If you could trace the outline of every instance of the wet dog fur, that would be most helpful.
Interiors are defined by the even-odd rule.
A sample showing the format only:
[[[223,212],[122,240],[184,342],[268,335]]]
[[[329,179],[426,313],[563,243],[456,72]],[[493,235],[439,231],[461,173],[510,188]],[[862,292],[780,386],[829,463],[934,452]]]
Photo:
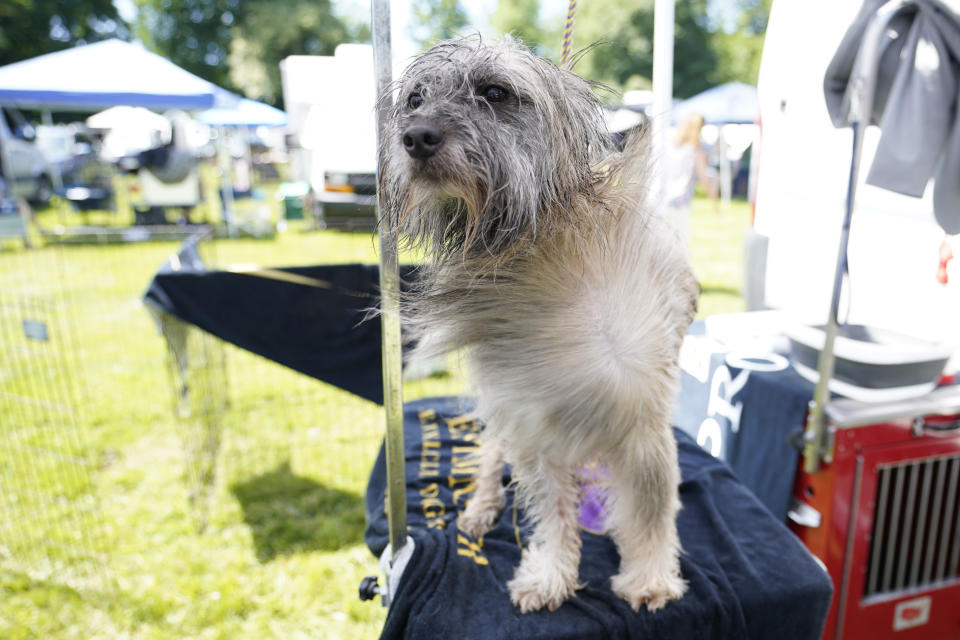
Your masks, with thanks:
[[[686,591],[679,564],[680,544],[676,527],[679,475],[676,446],[671,430],[671,407],[678,389],[678,352],[695,311],[698,292],[684,249],[672,227],[648,205],[648,150],[644,134],[633,135],[620,152],[610,143],[598,101],[587,81],[538,57],[508,37],[496,44],[470,39],[442,42],[413,60],[394,88],[395,101],[381,139],[379,179],[386,220],[409,246],[425,251],[431,260],[404,303],[405,323],[418,341],[417,356],[428,357],[464,348],[479,417],[485,423],[477,490],[457,523],[461,531],[478,538],[494,526],[506,500],[501,480],[504,462],[511,463],[517,495],[533,528],[523,557],[507,589],[521,612],[556,608],[577,592],[581,540],[578,525],[578,466],[599,459],[609,471],[608,529],[622,559],[611,589],[634,609],[657,610]]]

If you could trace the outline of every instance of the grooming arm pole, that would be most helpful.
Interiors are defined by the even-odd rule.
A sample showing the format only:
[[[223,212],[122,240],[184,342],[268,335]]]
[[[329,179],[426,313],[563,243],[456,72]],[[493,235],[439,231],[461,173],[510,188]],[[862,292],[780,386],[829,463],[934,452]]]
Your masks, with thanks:
[[[386,493],[391,565],[406,543],[406,507],[403,429],[401,339],[399,309],[399,284],[397,236],[383,202],[383,198],[378,188],[378,229],[380,254],[381,321],[382,331],[382,362],[385,412],[386,416],[386,468],[387,474]],[[391,92],[392,70],[389,0],[373,0],[371,21],[377,102],[376,112],[378,149],[382,149],[387,117],[392,104]]]
[[[833,438],[825,422],[826,408],[830,398],[829,384],[834,372],[835,362],[834,345],[839,325],[839,305],[846,266],[850,227],[856,196],[864,133],[871,119],[881,41],[887,26],[896,13],[906,4],[907,0],[891,0],[879,9],[865,32],[851,75],[852,81],[844,100],[844,111],[848,116],[853,133],[853,148],[845,207],[829,313],[824,330],[824,341],[818,364],[818,380],[810,406],[804,437],[804,472],[816,473],[822,461],[832,462]]]

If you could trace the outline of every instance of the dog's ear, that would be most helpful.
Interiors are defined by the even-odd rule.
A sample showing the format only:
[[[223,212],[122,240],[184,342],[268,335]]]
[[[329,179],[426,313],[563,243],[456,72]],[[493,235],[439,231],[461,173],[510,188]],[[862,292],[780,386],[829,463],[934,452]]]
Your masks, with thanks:
[[[609,153],[610,144],[600,102],[592,90],[591,84],[571,71],[553,67],[550,95],[552,115],[549,128],[550,143],[553,148],[552,156],[557,160],[555,170],[552,174],[552,189],[563,207],[585,196],[593,200],[596,165]]]
[[[559,117],[567,122],[571,133],[570,143],[586,143],[585,147],[598,153],[597,157],[602,157],[608,149],[608,134],[603,114],[603,105],[593,89],[599,86],[586,80],[569,70],[557,69],[558,82],[561,92],[558,102],[558,107],[562,112]]]

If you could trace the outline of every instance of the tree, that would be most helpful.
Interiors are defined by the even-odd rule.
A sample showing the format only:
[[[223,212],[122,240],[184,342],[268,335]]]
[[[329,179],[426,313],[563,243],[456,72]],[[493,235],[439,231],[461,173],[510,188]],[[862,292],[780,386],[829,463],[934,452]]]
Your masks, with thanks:
[[[468,24],[468,17],[459,0],[415,0],[412,4],[413,24],[410,31],[410,36],[423,48],[431,46],[437,42],[462,35],[460,31]]]
[[[622,0],[604,0],[586,5],[582,16],[578,16],[576,36],[579,46],[593,45],[592,49],[585,53],[577,69],[582,75],[620,90],[628,86],[644,86],[652,76],[654,11],[652,0],[629,2]],[[717,65],[717,56],[712,47],[712,35],[709,29],[706,10],[707,0],[681,0],[675,4],[674,57],[674,95],[682,99],[712,86],[711,77]]]
[[[290,55],[333,55],[337,44],[369,40],[369,28],[364,24],[351,28],[334,14],[329,0],[312,0],[308,2],[297,0],[249,0],[240,24],[234,31],[230,49],[229,64],[231,82],[243,90],[248,96],[275,102],[282,96],[279,62]]]
[[[721,29],[716,32],[714,38],[714,47],[718,57],[717,69],[712,79],[718,84],[736,80],[756,85],[764,38],[772,0],[739,0],[738,13],[735,19],[735,29],[731,31]]]
[[[715,85],[733,80],[755,83],[759,60],[771,0],[735,0],[736,4],[721,5],[731,9],[730,20],[711,20],[711,8],[716,16],[716,0],[677,0],[675,5],[674,94],[682,99]],[[650,87],[652,74],[654,0],[592,0],[581,3],[576,19],[574,34],[574,50],[583,52],[574,69],[584,77],[604,84],[618,91]],[[558,55],[564,15],[544,19],[537,0],[500,0],[492,23],[502,33],[511,31],[519,34],[542,55]]]
[[[112,0],[74,0],[70,2],[55,0],[5,0],[0,3],[0,66],[80,44],[116,37],[125,39],[130,36],[126,24],[120,17]]]
[[[240,0],[137,0],[138,12],[135,30],[137,37],[152,51],[167,58],[179,66],[220,86],[232,88],[226,63],[231,35],[231,30],[241,16]]]
[[[137,34],[149,48],[191,72],[228,89],[240,91],[247,96],[278,104],[282,97],[279,62],[289,55],[332,55],[337,45],[344,42],[369,40],[369,29],[366,24],[352,24],[335,15],[330,0],[137,0],[140,8],[137,23]]]
[[[550,20],[546,21],[541,18],[541,8],[539,0],[499,0],[497,8],[491,17],[491,25],[501,34],[511,34],[518,38],[540,55],[546,57],[555,57],[558,53],[560,46],[561,26],[557,20]]]

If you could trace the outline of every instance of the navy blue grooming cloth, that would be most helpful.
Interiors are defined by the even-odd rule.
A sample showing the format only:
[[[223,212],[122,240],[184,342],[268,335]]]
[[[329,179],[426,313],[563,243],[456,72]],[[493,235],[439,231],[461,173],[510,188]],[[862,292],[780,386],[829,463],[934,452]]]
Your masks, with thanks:
[[[477,461],[470,456],[482,436],[482,427],[465,415],[472,408],[468,399],[432,398],[406,404],[404,418],[409,533],[417,543],[390,609],[381,638],[487,640],[515,638],[527,640],[642,639],[662,638],[727,640],[745,638],[788,640],[820,638],[832,591],[830,580],[801,544],[732,474],[725,464],[706,453],[686,434],[676,429],[682,480],[680,492],[683,505],[677,525],[684,550],[680,568],[690,587],[683,598],[652,614],[643,609],[637,614],[611,592],[608,579],[617,572],[619,557],[610,538],[584,531],[579,580],[586,585],[556,611],[522,614],[511,605],[506,587],[521,556],[521,544],[529,534],[508,490],[508,503],[496,527],[478,541],[457,530],[454,521],[472,492]],[[383,450],[371,474],[366,497],[367,520],[366,543],[377,556],[388,544]]]
[[[377,403],[383,403],[380,318],[367,312],[378,305],[379,269],[376,265],[355,264],[296,267],[239,272],[207,270],[189,242],[180,253],[174,270],[169,262],[157,273],[144,297],[146,302],[230,343]],[[401,277],[410,278],[413,267],[401,267]]]
[[[749,371],[749,380],[737,396],[737,400],[742,403],[739,431],[730,441],[725,460],[734,471],[738,479],[781,521],[785,522],[793,492],[794,480],[800,454],[799,450],[809,404],[813,393],[813,385],[804,379],[792,367],[778,371]],[[742,370],[729,367],[735,378]]]
[[[704,361],[704,378],[698,379],[688,371],[682,371],[681,388],[673,414],[674,424],[690,435],[706,449],[728,464],[739,479],[778,520],[785,522],[790,503],[799,455],[797,445],[804,426],[809,403],[813,393],[813,385],[797,374],[782,354],[766,354],[766,360],[759,365],[773,370],[752,370],[743,366],[751,359],[737,356],[736,352],[719,351],[704,355],[709,358],[709,367]],[[698,340],[695,335],[687,340]]]

